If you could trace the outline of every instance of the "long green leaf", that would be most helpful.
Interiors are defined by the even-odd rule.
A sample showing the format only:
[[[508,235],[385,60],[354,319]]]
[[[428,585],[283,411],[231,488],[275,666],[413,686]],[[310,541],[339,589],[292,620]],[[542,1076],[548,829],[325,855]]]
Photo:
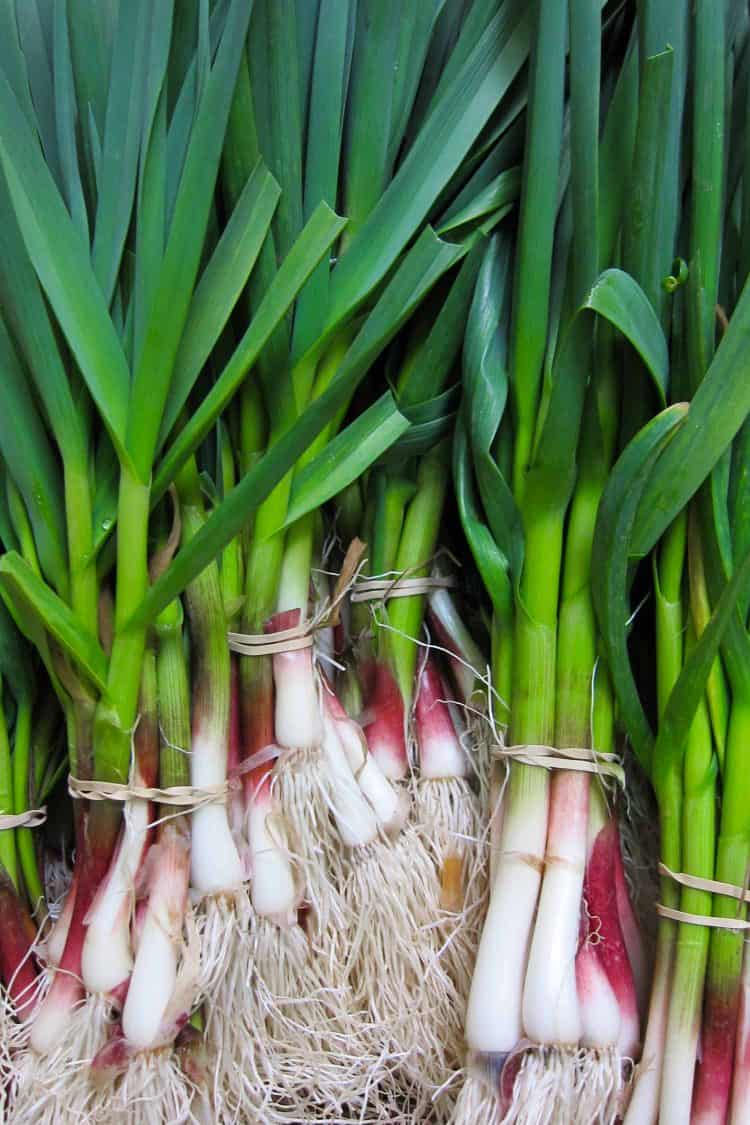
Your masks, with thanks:
[[[317,509],[358,478],[409,429],[410,421],[400,410],[392,393],[387,392],[326,445],[319,455],[307,464],[295,475],[286,519],[283,526],[287,527],[306,514]]]
[[[647,554],[676,515],[696,492],[732,441],[750,411],[750,360],[746,342],[750,331],[750,285],[746,284],[733,316],[707,373],[691,401],[685,423],[676,438],[665,450],[656,472],[645,490],[634,533],[633,554],[639,556]]]
[[[148,42],[150,0],[130,0],[119,8],[102,145],[92,257],[92,263],[107,304],[111,302],[116,282],[135,195],[141,137]],[[155,5],[157,12],[169,11],[169,4]]]
[[[390,185],[332,273],[331,303],[327,325],[329,329],[345,320],[387,272],[467,153],[528,57],[530,27],[529,6],[503,5],[478,42],[454,80],[447,85]]]
[[[17,223],[3,173],[0,171],[0,302],[9,327],[22,354],[47,416],[47,421],[64,459],[73,458],[80,465],[86,456],[83,428],[44,299]]]
[[[164,407],[199,265],[221,155],[223,139],[250,15],[250,5],[240,0],[232,1],[214,64],[198,107],[176,201],[163,262],[142,349],[134,375],[127,424],[127,447],[140,478],[146,482],[150,477]]]
[[[35,573],[26,561],[14,552],[8,552],[0,558],[0,583],[11,601],[21,603],[43,627],[46,632],[60,645],[101,692],[107,691],[107,659],[96,638],[84,630],[74,613]]]
[[[132,624],[150,622],[223,548],[246,525],[248,516],[290,470],[316,437],[347,403],[375,359],[443,274],[457,263],[466,248],[441,242],[428,228],[417,241],[396,272],[350,348],[338,373],[326,390],[304,411],[293,425],[244,476],[186,547],[181,550],[165,573],[154,584],[133,616]]]
[[[217,382],[179,433],[165,454],[154,480],[154,493],[158,496],[169,486],[179,468],[204,438],[239,387],[312,271],[344,228],[346,221],[335,214],[325,204],[321,204],[308,223],[274,278],[247,330]],[[172,408],[179,410],[183,404],[174,402]]]
[[[86,243],[89,239],[88,215],[79,166],[77,147],[77,105],[68,26],[67,0],[54,0],[54,86],[57,141],[60,158],[62,184],[67,204],[75,225]]]
[[[644,769],[650,770],[653,733],[642,706],[628,654],[627,631],[630,614],[629,593],[629,577],[633,527],[639,503],[661,451],[678,437],[685,420],[685,406],[674,406],[668,408],[651,420],[630,442],[614,466],[600,503],[592,549],[592,593],[622,720],[633,747]]]
[[[62,516],[64,510],[59,466],[27,385],[22,369],[4,323],[0,318],[0,453],[24,501],[33,529],[40,561],[45,574],[58,589],[65,590],[67,583],[67,559],[64,522]]]
[[[267,234],[280,194],[280,188],[266,167],[260,162],[248,182],[197,285],[177,355],[162,425],[162,440],[169,434],[187,397],[218,338],[222,332],[252,270]]]
[[[0,74],[0,156],[16,214],[30,258],[101,415],[118,449],[122,452],[129,388],[129,374],[126,360],[97,282],[90,267],[87,248],[73,222],[5,78]]]
[[[726,631],[736,613],[738,603],[747,599],[750,583],[750,553],[748,551],[725,587],[708,624],[688,655],[681,673],[673,689],[661,720],[653,751],[654,768],[665,774],[676,767],[683,752],[691,723],[699,705],[704,698],[707,682]]]

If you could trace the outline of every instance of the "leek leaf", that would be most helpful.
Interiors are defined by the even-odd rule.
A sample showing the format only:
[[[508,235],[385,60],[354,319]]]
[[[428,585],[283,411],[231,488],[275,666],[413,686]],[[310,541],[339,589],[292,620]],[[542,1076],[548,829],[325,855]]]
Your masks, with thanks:
[[[333,271],[331,282],[331,303],[326,330],[330,333],[351,314],[386,274],[468,152],[490,115],[528,58],[530,27],[528,5],[504,4],[486,29],[454,79],[438,99],[393,179]]]
[[[22,557],[14,552],[9,552],[0,557],[0,583],[11,603],[17,604],[21,609],[18,620],[28,613],[68,654],[101,692],[106,691],[108,664],[107,659],[96,638],[88,633],[70,608],[51,590]]]
[[[318,508],[357,479],[409,430],[410,420],[399,410],[394,394],[387,392],[328,443],[322,451],[295,474],[286,519],[283,526],[287,527],[309,512]]]
[[[745,601],[750,591],[750,551],[748,551],[723,590],[708,624],[686,658],[682,671],[671,693],[660,723],[653,750],[653,769],[658,792],[658,776],[675,768],[683,752],[691,724],[698,706],[704,697],[707,681],[725,633],[736,613],[738,602]]]
[[[632,553],[639,557],[648,553],[675,517],[693,496],[732,441],[750,411],[750,360],[747,347],[747,338],[750,331],[750,286],[746,283],[736,309],[707,373],[701,382],[690,404],[685,424],[659,460],[658,470],[646,487],[634,530]]]
[[[164,492],[185,460],[200,444],[239,387],[276,327],[282,319],[314,267],[343,229],[346,221],[333,213],[325,204],[321,204],[305,227],[300,237],[275,276],[247,330],[221,375],[165,453],[154,482],[154,493],[157,497]]]
[[[89,242],[89,223],[77,151],[77,126],[78,116],[75,85],[72,63],[66,0],[54,0],[54,34],[53,41],[55,110],[57,143],[60,158],[62,190],[74,224],[85,242]]]
[[[0,318],[0,452],[10,474],[23,498],[33,530],[40,562],[46,577],[57,589],[66,590],[67,560],[65,529],[62,517],[64,510],[59,465],[27,384],[25,375],[4,323]]]
[[[628,652],[627,633],[630,614],[629,589],[631,537],[640,499],[662,450],[676,439],[685,423],[686,411],[685,406],[672,406],[658,414],[630,441],[613,468],[600,502],[592,550],[592,594],[602,634],[608,665],[617,697],[620,715],[634,750],[643,768],[648,772],[650,768],[653,734],[639,697]]]
[[[176,359],[162,424],[162,437],[169,433],[213,347],[221,334],[254,266],[269,228],[280,194],[279,186],[263,163],[259,163],[249,179],[212,255],[205,268],[194,293]]]
[[[299,460],[301,455],[347,403],[379,354],[444,273],[457,263],[467,248],[441,242],[428,227],[402,262],[350,347],[336,376],[327,388],[249,470],[184,549],[180,550],[170,566],[151,588],[131,619],[132,624],[151,621],[223,548],[246,524],[249,515]],[[165,473],[164,488],[170,482],[171,474]]]
[[[239,0],[231,4],[213,66],[197,110],[175,204],[162,266],[134,375],[127,420],[127,447],[140,479],[146,481],[150,478],[163,410],[167,397],[175,360],[200,262],[227,121],[231,104],[250,14],[250,5]]]
[[[0,74],[0,155],[10,193],[29,256],[101,415],[122,456],[130,381],[127,363],[100,289],[90,266],[86,244],[82,240],[55,185],[50,172],[4,77]]]

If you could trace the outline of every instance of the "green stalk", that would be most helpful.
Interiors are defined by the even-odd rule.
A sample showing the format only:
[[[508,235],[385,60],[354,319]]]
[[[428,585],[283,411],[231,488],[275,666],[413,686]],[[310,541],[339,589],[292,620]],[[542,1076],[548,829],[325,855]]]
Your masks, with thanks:
[[[98,584],[94,546],[91,492],[86,453],[84,449],[80,458],[66,460],[64,468],[65,503],[70,581],[70,604],[81,624],[94,636],[98,636]]]
[[[659,715],[663,714],[673,687],[681,672],[684,652],[682,586],[686,547],[687,520],[683,512],[673,523],[660,544],[654,575],[655,589],[657,674],[657,702]],[[652,778],[659,805],[661,838],[660,849],[662,861],[673,870],[681,870],[682,779],[680,765],[673,761],[666,770],[658,760],[653,763]],[[677,908],[679,901],[679,890],[671,879],[662,879],[661,892],[663,905]],[[668,920],[662,920],[659,927],[674,937],[675,925]]]
[[[510,712],[510,705],[512,689],[513,659],[513,627],[512,622],[500,618],[497,614],[493,614],[491,629],[491,660],[492,684],[502,704],[501,712],[495,716],[500,723],[507,723]],[[494,699],[493,706],[497,707],[498,699]]]
[[[720,656],[718,655],[711,668],[706,687],[706,695],[719,768],[723,769],[730,704],[729,691]],[[696,633],[699,638],[711,618],[711,610],[702,552],[697,550],[690,552],[690,610]]]
[[[733,697],[724,762],[721,814],[716,851],[715,878],[739,886],[744,886],[750,857],[750,823],[747,816],[750,803],[750,779],[747,766],[747,748],[750,738],[750,700],[737,692]],[[707,984],[707,1004],[705,1033],[709,1032],[716,1037],[722,1052],[733,1046],[736,1024],[744,945],[744,932],[714,929],[711,935]],[[747,915],[746,907],[729,898],[716,895],[712,913],[718,917],[745,919]]]
[[[158,695],[158,710],[161,735],[160,762],[160,786],[164,788],[189,784],[190,710],[189,677],[183,635],[183,611],[180,601],[174,601],[160,614],[155,625],[157,640],[156,666]]]
[[[416,493],[409,505],[405,518],[395,565],[396,572],[409,571],[409,577],[429,576],[431,561],[437,545],[447,486],[446,466],[449,457],[442,442],[422,458],[418,469]],[[412,699],[418,649],[414,639],[419,637],[426,602],[423,595],[391,600],[388,606],[387,614],[389,625],[387,647],[393,669],[407,713]]]
[[[11,750],[2,696],[2,685],[0,681],[0,812],[10,814],[15,813],[13,794],[13,779],[11,759]],[[18,868],[16,850],[15,829],[0,830],[0,865],[12,881],[14,888],[18,889]]]
[[[195,653],[195,668],[192,680],[192,697],[193,715],[223,737],[225,746],[229,720],[230,682],[230,657],[218,566],[214,562],[189,584],[185,595],[189,614],[191,638]],[[196,462],[192,457],[185,464],[176,483],[180,497],[183,541],[187,543],[198,532],[206,520]]]
[[[543,509],[524,512],[526,543],[525,559],[517,602],[513,648],[514,661],[511,702],[511,740],[513,744],[533,744],[552,745],[555,733],[557,619],[563,539],[564,513]],[[509,779],[508,807],[516,810],[531,805],[548,810],[549,780],[547,771],[513,761]]]
[[[115,631],[109,669],[107,692],[97,707],[94,738],[94,764],[97,778],[122,783],[128,782],[131,737],[137,714],[146,631],[142,626],[124,627],[144,596],[148,586],[148,530],[150,490],[124,465],[121,471],[117,526],[117,580],[115,610]]]
[[[17,708],[13,752],[13,784],[15,809],[20,812],[28,808],[31,797],[30,788],[32,729],[32,698],[27,694],[17,701]],[[33,833],[32,829],[21,827],[16,832],[16,841],[23,878],[33,913],[44,903],[44,894],[40,878]]]
[[[703,1004],[703,994],[710,935],[709,927],[679,923],[677,927],[674,968],[668,1019],[662,1090],[662,1112],[665,1121],[690,1104],[694,1064],[696,1056]],[[702,701],[690,730],[683,765],[682,842],[682,870],[692,875],[711,879],[714,875],[715,805],[716,762],[714,758],[708,709]],[[680,910],[689,913],[710,916],[712,908],[711,893],[684,887],[679,890]]]
[[[236,537],[227,544],[221,555],[221,579],[222,591],[228,624],[234,629],[233,621],[239,614],[243,599],[243,559],[241,537]],[[236,476],[231,439],[226,427],[222,424],[219,428],[221,488],[223,497],[228,495],[236,482]]]

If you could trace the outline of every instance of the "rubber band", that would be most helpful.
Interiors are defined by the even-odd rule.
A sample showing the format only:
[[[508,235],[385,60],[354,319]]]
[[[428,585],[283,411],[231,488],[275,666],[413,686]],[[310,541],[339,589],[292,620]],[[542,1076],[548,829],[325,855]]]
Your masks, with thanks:
[[[682,923],[718,929],[750,931],[750,921],[737,918],[707,916],[689,913],[657,903],[656,908],[658,914],[662,917]]]
[[[268,634],[249,634],[228,632],[228,642],[230,650],[239,654],[251,656],[272,655],[306,649],[313,645],[313,632],[316,627],[313,622],[305,622],[298,626]]]
[[[274,655],[307,649],[314,644],[314,632],[338,623],[340,605],[357,579],[363,560],[365,546],[359,539],[354,539],[348,549],[337,580],[332,599],[311,620],[302,622],[290,628],[271,633],[253,634],[228,632],[228,642],[230,650],[241,655],[254,656]]]
[[[379,601],[383,602],[396,598],[411,597],[428,595],[436,590],[452,588],[457,584],[452,577],[431,576],[417,577],[409,577],[406,572],[393,578],[381,577],[357,580],[352,589],[351,600],[354,604],[372,601]]]
[[[514,761],[551,770],[557,769],[578,772],[584,772],[611,777],[624,786],[624,771],[616,754],[596,751],[590,748],[557,748],[541,744],[518,744],[516,745],[495,747],[493,753],[495,757]]]
[[[224,803],[230,790],[236,788],[238,784],[230,779],[217,785],[200,787],[188,786],[177,786],[163,789],[132,784],[123,784],[94,779],[84,780],[68,775],[68,792],[72,798],[99,801],[109,800],[124,803],[132,799],[148,801],[180,807],[188,811],[193,811],[213,803]]]
[[[45,823],[47,818],[47,808],[44,806],[40,808],[27,810],[17,814],[12,814],[0,813],[0,831],[26,827],[31,828],[39,827]]]
[[[85,780],[76,778],[72,775],[68,775],[68,792],[72,798],[98,801],[111,800],[124,803],[131,799],[142,800],[178,807],[190,813],[209,804],[225,802],[230,792],[238,790],[241,785],[240,777],[260,766],[284,756],[289,751],[272,744],[260,749],[229,770],[227,780],[217,785],[198,787],[189,785],[163,788],[108,782],[95,779]]]
[[[691,875],[687,873],[673,871],[663,863],[659,863],[658,869],[660,874],[688,888],[717,894],[734,899],[740,902],[750,903],[750,892],[748,888],[711,879]]]

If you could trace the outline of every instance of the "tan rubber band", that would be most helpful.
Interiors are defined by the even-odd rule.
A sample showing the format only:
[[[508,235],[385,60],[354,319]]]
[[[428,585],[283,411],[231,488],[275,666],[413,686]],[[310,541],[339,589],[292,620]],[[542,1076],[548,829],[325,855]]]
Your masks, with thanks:
[[[228,632],[228,641],[230,650],[243,655],[257,656],[262,655],[272,655],[306,649],[313,645],[313,633],[315,626],[313,622],[305,622],[300,625],[292,628],[269,634],[247,634],[232,632]]]
[[[351,601],[357,603],[372,601],[385,601],[398,598],[427,595],[436,590],[455,587],[454,578],[437,576],[409,577],[404,574],[389,578],[377,578],[358,580],[352,588]]]
[[[98,780],[82,780],[69,775],[68,780],[68,790],[71,798],[98,801],[110,800],[121,802],[137,799],[181,807],[192,811],[213,803],[221,803],[225,801],[229,792],[237,783],[226,781],[218,785],[201,787],[187,786],[177,786],[164,789],[134,785],[114,783]]]
[[[46,805],[40,808],[28,810],[17,814],[12,814],[0,813],[0,831],[24,827],[29,828],[38,827],[45,823],[47,816],[47,812]]]
[[[679,884],[692,889],[705,891],[732,898],[741,902],[750,902],[750,891],[747,887],[743,887],[711,879],[694,876],[683,872],[675,872],[661,862],[658,868],[660,874],[671,879]]]
[[[656,908],[658,915],[682,923],[720,929],[750,931],[750,921],[724,917],[706,916],[689,913],[657,903]]]
[[[495,756],[502,759],[509,759],[525,764],[552,770],[556,769],[590,773],[612,777],[624,786],[624,771],[616,754],[601,752],[588,748],[556,748],[541,744],[520,744],[504,747],[496,747],[494,751]]]

